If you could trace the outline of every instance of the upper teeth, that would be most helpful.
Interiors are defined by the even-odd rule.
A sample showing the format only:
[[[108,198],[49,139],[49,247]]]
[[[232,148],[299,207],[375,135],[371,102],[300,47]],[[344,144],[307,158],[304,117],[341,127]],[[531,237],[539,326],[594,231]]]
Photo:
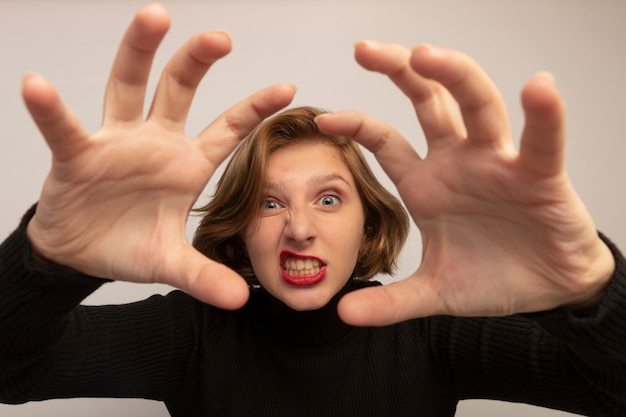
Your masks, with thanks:
[[[292,274],[298,273],[315,274],[319,272],[320,262],[316,259],[306,258],[308,259],[293,258],[289,257],[284,262],[283,267],[288,273]]]

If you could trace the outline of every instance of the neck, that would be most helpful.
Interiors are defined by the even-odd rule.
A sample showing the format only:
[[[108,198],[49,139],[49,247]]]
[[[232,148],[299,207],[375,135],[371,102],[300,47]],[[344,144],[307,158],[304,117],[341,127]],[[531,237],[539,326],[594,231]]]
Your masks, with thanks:
[[[353,328],[343,322],[339,317],[337,311],[338,302],[343,295],[356,288],[354,280],[350,279],[346,285],[322,308],[309,311],[297,311],[292,309],[262,288],[251,288],[251,298],[248,306],[252,317],[258,325],[268,330],[273,337],[289,345],[303,347],[319,347],[334,342],[348,333]]]

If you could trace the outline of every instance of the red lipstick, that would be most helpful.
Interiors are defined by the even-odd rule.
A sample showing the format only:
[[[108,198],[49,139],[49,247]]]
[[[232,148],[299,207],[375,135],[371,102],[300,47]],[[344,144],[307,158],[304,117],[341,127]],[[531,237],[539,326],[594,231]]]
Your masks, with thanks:
[[[322,281],[326,277],[327,267],[319,258],[297,254],[290,251],[282,251],[280,257],[280,272],[283,279],[289,285],[302,287],[315,285]],[[290,260],[309,262],[313,261],[317,265],[311,270],[315,273],[307,274],[304,269],[295,272],[291,270],[291,274],[285,266],[285,262],[289,259]]]

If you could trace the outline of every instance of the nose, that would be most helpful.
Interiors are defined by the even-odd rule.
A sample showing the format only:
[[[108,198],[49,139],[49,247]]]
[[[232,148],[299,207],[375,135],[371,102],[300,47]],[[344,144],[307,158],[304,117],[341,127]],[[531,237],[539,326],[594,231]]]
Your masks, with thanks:
[[[313,241],[317,235],[317,232],[313,214],[307,209],[302,207],[297,209],[290,209],[286,217],[285,232],[285,236],[291,241],[297,244],[301,245],[309,243]]]

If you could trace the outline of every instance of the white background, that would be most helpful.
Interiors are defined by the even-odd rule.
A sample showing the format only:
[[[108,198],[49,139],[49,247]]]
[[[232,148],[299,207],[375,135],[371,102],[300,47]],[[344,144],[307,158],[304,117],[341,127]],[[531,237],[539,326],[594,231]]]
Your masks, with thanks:
[[[479,60],[500,87],[510,110],[513,133],[516,138],[523,125],[519,103],[519,89],[538,70],[552,71],[568,104],[568,168],[574,184],[596,221],[597,226],[622,247],[626,247],[626,223],[620,218],[626,207],[621,180],[626,174],[622,156],[625,148],[626,92],[626,3],[621,0],[442,0],[387,0],[383,1],[343,0],[290,1],[286,0],[183,0],[163,2],[172,14],[173,26],[160,51],[154,67],[158,71],[173,51],[195,32],[220,28],[232,32],[234,52],[213,68],[198,92],[188,126],[190,136],[198,132],[222,110],[263,86],[280,82],[296,83],[299,90],[294,106],[308,104],[334,110],[356,107],[392,124],[412,140],[420,151],[426,150],[409,102],[383,76],[361,70],[352,59],[352,44],[360,38],[401,43],[408,47],[424,42],[461,49]],[[131,0],[48,1],[0,0],[0,128],[0,192],[1,198],[0,235],[4,237],[13,230],[25,210],[36,200],[49,165],[49,152],[22,105],[19,93],[21,75],[34,69],[51,80],[90,131],[99,128],[102,94],[112,59],[124,29],[143,1]],[[0,405],[1,417],[41,416],[167,416],[163,404],[140,400],[104,400],[82,399],[53,401],[16,406]],[[484,401],[461,402],[457,416],[565,416],[569,414],[524,406]],[[86,300],[90,303],[118,303],[143,298],[151,293],[169,291],[164,286],[142,286],[116,283],[107,286]],[[410,274],[419,262],[420,242],[414,229],[403,257],[398,278]]]

